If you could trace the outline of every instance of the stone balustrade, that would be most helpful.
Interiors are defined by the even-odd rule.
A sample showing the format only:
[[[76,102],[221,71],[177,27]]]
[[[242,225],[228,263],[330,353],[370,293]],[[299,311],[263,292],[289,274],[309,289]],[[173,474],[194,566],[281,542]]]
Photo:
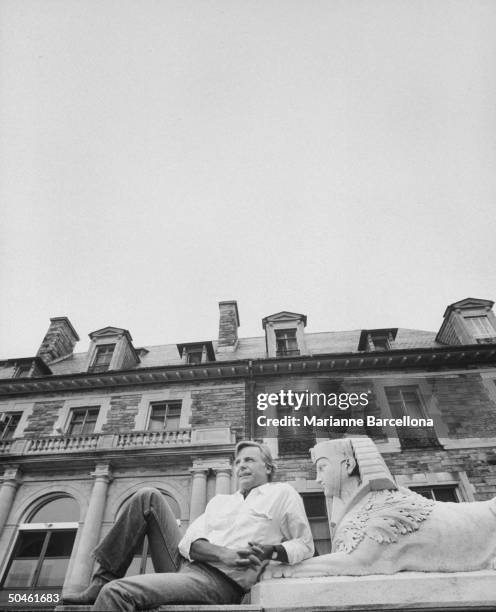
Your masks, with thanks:
[[[161,431],[133,431],[117,435],[117,441],[116,446],[120,448],[134,447],[161,446],[171,444],[189,444],[191,440],[191,430],[181,429],[169,431],[165,430]]]
[[[109,449],[116,448],[121,449],[151,447],[169,445],[191,445],[191,430],[187,429],[169,431],[135,431],[118,434],[107,434],[99,433],[83,435],[67,436],[63,435],[57,436],[42,436],[35,438],[19,438],[11,440],[0,441],[0,455],[24,455],[62,453],[85,452],[98,449]]]
[[[71,452],[77,450],[90,450],[96,448],[98,444],[98,434],[91,434],[89,435],[67,436],[61,436],[41,437],[30,439],[25,450],[26,454],[31,454],[59,452]]]

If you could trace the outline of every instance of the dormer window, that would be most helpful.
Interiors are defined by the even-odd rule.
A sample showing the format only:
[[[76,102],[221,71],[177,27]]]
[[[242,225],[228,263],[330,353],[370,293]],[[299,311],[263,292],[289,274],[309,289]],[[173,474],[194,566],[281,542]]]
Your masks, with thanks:
[[[140,362],[140,358],[138,353],[132,343],[132,338],[129,332],[125,329],[109,326],[89,334],[91,341],[87,359],[87,370],[91,373],[103,373],[110,370],[114,371],[135,368]]]
[[[459,345],[481,343],[496,343],[496,317],[492,310],[494,303],[493,301],[476,298],[466,298],[448,306],[443,316],[444,320],[436,337],[436,341],[444,344],[453,345]]]
[[[198,364],[202,362],[202,358],[203,350],[197,349],[198,350],[190,349],[187,353],[187,363],[190,364]]]
[[[486,316],[465,316],[464,319],[468,329],[474,338],[478,342],[484,339],[491,339],[496,340],[496,332],[491,323]]]
[[[397,333],[397,328],[391,329],[362,330],[359,342],[358,351],[387,351],[392,349]]]
[[[372,336],[370,339],[371,343],[373,344],[374,350],[379,351],[385,351],[390,349],[390,345],[389,338],[386,336]]]
[[[104,372],[108,370],[109,368],[113,353],[115,348],[115,344],[105,344],[96,346],[96,351],[94,359],[88,371],[94,373]]]
[[[185,343],[176,345],[183,364],[194,365],[211,361],[215,361],[215,355],[212,342],[210,340],[205,342],[197,343]]]
[[[287,311],[280,312],[266,317],[262,320],[262,324],[265,331],[267,354],[268,357],[294,357],[306,354],[305,329],[307,319],[305,315]]]
[[[22,378],[29,377],[30,373],[31,373],[32,365],[31,363],[25,363],[23,364],[18,364],[15,370],[14,374],[14,378]]]
[[[276,357],[300,355],[296,335],[296,328],[289,329],[275,329],[276,347]]]

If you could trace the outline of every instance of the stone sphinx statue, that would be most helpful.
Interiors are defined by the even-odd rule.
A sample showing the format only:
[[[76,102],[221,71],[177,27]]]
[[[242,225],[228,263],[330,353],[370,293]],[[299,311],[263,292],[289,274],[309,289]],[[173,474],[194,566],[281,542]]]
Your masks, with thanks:
[[[496,497],[489,501],[462,503],[438,502],[426,498],[408,489],[397,486],[374,443],[368,437],[327,441],[317,444],[311,451],[312,459],[317,465],[317,479],[323,486],[328,502],[332,499],[332,510],[330,519],[332,538],[332,553],[310,559],[293,566],[277,566],[265,572],[264,578],[383,574],[392,574],[403,571],[438,572],[464,572],[496,568]]]

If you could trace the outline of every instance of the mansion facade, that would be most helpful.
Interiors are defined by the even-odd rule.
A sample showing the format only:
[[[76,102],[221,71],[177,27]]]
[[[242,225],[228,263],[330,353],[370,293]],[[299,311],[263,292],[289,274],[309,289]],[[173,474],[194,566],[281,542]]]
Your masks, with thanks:
[[[142,486],[154,486],[164,494],[183,529],[202,512],[214,494],[237,490],[232,468],[235,444],[246,437],[268,443],[278,464],[276,479],[291,483],[303,497],[319,554],[331,551],[328,509],[308,451],[319,440],[347,436],[369,436],[374,440],[398,483],[442,501],[486,500],[496,495],[496,321],[491,300],[467,298],[446,307],[438,332],[396,328],[308,333],[306,315],[284,311],[263,318],[261,337],[238,338],[240,320],[236,301],[219,302],[219,331],[217,339],[145,347],[135,346],[129,330],[108,326],[91,333],[88,352],[74,352],[79,336],[67,317],[54,317],[35,357],[0,360],[0,606],[6,602],[6,593],[75,591],[88,585],[93,565],[91,550],[107,532],[127,500]],[[136,554],[128,574],[152,571],[146,543]],[[299,409],[287,401],[260,401],[273,397],[286,398],[298,393]]]

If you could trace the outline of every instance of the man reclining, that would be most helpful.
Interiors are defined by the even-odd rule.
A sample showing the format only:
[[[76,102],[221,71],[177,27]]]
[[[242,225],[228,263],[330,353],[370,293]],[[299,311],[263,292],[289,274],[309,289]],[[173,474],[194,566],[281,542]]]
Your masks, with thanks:
[[[234,466],[240,490],[231,495],[216,495],[208,504],[204,513],[191,524],[182,539],[174,515],[159,491],[151,488],[143,488],[133,496],[109,532],[94,552],[98,564],[89,587],[81,593],[64,596],[64,604],[93,604],[96,611],[120,611],[133,612],[138,609],[154,608],[166,604],[228,604],[239,603],[244,595],[257,581],[268,562],[274,560],[286,564],[294,564],[312,556],[314,552],[312,536],[301,498],[291,486],[285,483],[272,483],[275,466],[269,449],[264,445],[244,440],[236,446]],[[135,550],[142,542],[147,534],[152,559],[156,573],[123,578],[132,560]]]

